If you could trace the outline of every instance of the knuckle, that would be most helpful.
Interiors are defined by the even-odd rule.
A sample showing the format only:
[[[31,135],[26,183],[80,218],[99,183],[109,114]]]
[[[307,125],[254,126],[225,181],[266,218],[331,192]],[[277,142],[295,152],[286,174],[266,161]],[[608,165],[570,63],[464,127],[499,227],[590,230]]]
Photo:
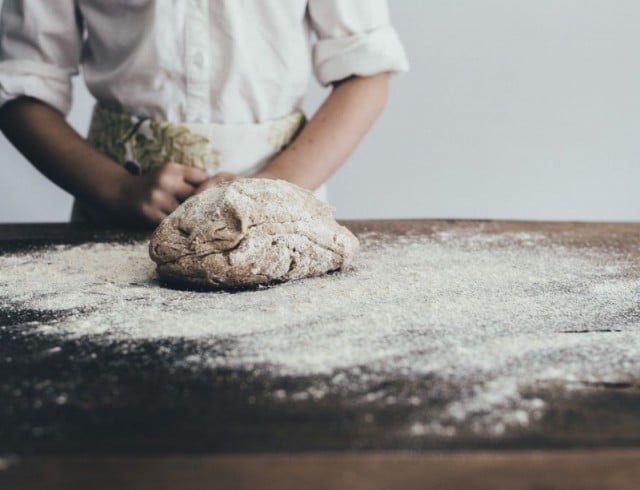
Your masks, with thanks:
[[[164,193],[160,188],[155,188],[151,190],[149,197],[149,201],[152,203],[156,203],[161,202],[164,197]]]
[[[157,176],[156,180],[156,184],[157,186],[162,188],[166,188],[170,186],[174,180],[173,174],[169,172],[165,171],[161,171]]]

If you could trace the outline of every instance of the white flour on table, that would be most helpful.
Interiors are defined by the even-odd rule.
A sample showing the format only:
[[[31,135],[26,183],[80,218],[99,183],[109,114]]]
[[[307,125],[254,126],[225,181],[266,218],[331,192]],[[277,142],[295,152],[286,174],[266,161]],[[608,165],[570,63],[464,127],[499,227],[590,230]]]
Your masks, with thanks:
[[[64,320],[25,325],[34,332],[65,338],[80,337],[99,342],[186,338],[203,343],[229,341],[225,355],[201,353],[177,362],[198,369],[222,367],[266,372],[273,376],[321,376],[327,381],[299,393],[274,392],[273,397],[296,400],[320,398],[334,392],[348,393],[352,385],[379,387],[382,381],[400,377],[433,378],[434,390],[456,391],[444,408],[407,421],[406,430],[417,436],[428,434],[451,435],[463,422],[479,433],[500,434],[509,428],[529,425],[544,413],[545,402],[526,394],[533,389],[556,385],[568,390],[599,382],[622,382],[640,377],[640,305],[634,300],[639,280],[628,272],[627,259],[603,250],[571,248],[555,244],[541,234],[510,233],[484,234],[479,229],[417,236],[364,235],[356,270],[259,290],[234,293],[185,292],[163,288],[155,281],[154,266],[147,256],[147,243],[58,246],[24,254],[6,254],[0,258],[0,300],[12,306],[37,310],[68,310]],[[383,399],[390,405],[401,401],[373,387],[364,401]],[[417,396],[410,396],[404,401],[417,408],[428,402]]]

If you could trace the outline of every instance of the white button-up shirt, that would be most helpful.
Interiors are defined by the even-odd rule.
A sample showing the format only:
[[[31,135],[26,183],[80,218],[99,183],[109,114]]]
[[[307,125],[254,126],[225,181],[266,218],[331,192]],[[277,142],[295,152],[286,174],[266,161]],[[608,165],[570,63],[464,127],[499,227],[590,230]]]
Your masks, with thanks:
[[[89,90],[104,107],[137,115],[184,123],[242,123],[263,122],[284,116],[300,108],[312,71],[324,85],[355,75],[365,76],[386,71],[399,72],[409,68],[404,50],[390,22],[386,0],[4,0],[0,30],[0,104],[24,95],[40,99],[66,114],[71,106],[71,78],[81,69]]]

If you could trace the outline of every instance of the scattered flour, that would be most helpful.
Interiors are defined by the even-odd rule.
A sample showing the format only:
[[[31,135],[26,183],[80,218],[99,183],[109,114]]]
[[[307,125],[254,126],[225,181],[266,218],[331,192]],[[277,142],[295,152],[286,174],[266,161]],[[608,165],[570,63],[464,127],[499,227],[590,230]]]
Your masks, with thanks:
[[[553,386],[576,390],[588,383],[632,380],[640,377],[640,306],[635,299],[639,282],[626,258],[594,248],[571,248],[555,244],[541,234],[510,233],[487,234],[475,229],[422,236],[393,236],[373,234],[361,236],[362,250],[355,270],[254,291],[206,293],[171,290],[158,286],[145,243],[60,246],[27,254],[8,254],[0,257],[0,300],[17,308],[72,311],[64,320],[28,326],[39,334],[89,338],[95,342],[181,338],[197,339],[206,348],[178,362],[195,368],[226,367],[267,372],[273,376],[323,375],[328,381],[293,394],[277,389],[274,399],[307,400],[372,386],[364,401],[384,400],[389,404],[400,403],[397,398],[377,389],[382,381],[400,376],[431,380],[434,389],[453,393],[443,409],[429,409],[427,401],[408,393],[405,403],[426,408],[418,420],[408,420],[406,430],[413,435],[453,435],[462,423],[479,432],[498,435],[511,428],[530,424],[544,413],[544,401],[525,395],[530,388]],[[227,346],[224,355],[207,353],[206,346],[223,340]]]

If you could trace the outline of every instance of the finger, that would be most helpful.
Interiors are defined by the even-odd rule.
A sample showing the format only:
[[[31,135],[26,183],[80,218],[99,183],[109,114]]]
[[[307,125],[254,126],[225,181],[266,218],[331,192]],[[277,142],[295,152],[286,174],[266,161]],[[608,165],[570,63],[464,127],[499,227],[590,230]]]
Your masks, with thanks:
[[[173,195],[180,202],[182,202],[194,194],[195,186],[185,181],[184,178],[182,166],[177,164],[168,163],[164,167],[168,169],[171,168],[175,169],[174,171],[161,173],[156,178],[155,187],[163,193],[167,193]]]
[[[211,187],[222,183],[234,181],[240,178],[235,174],[227,172],[219,172],[198,186],[195,190],[194,194],[198,194]]]
[[[163,212],[159,210],[155,210],[150,217],[150,221],[152,224],[157,225],[161,223],[162,221],[168,217],[168,214]]]
[[[163,198],[163,199],[158,205],[158,209],[167,214],[171,214],[180,204],[176,198],[172,196],[168,195]]]
[[[238,180],[239,177],[235,174],[227,172],[221,172],[215,175],[214,175],[213,179],[215,179],[217,183],[228,182]]]
[[[180,165],[172,163],[167,163],[160,169],[146,176],[151,180],[151,186],[154,188],[172,192],[177,185],[183,182],[182,173]]]
[[[149,206],[144,209],[143,214],[144,219],[149,225],[156,226],[168,216],[168,214],[157,208]]]
[[[212,178],[203,183],[194,190],[194,195],[196,195],[206,190],[211,187],[215,186],[219,182],[216,182],[214,178]]]
[[[173,193],[166,192],[159,189],[154,189],[151,193],[150,198],[148,202],[149,206],[153,208],[158,209],[168,214],[174,211],[179,205],[178,200],[174,197]]]
[[[194,186],[198,186],[204,182],[209,178],[206,172],[198,168],[193,167],[183,166],[182,171],[183,179],[185,182]]]
[[[173,192],[176,199],[180,202],[184,201],[190,197],[195,194],[196,187],[183,181],[177,184]]]

